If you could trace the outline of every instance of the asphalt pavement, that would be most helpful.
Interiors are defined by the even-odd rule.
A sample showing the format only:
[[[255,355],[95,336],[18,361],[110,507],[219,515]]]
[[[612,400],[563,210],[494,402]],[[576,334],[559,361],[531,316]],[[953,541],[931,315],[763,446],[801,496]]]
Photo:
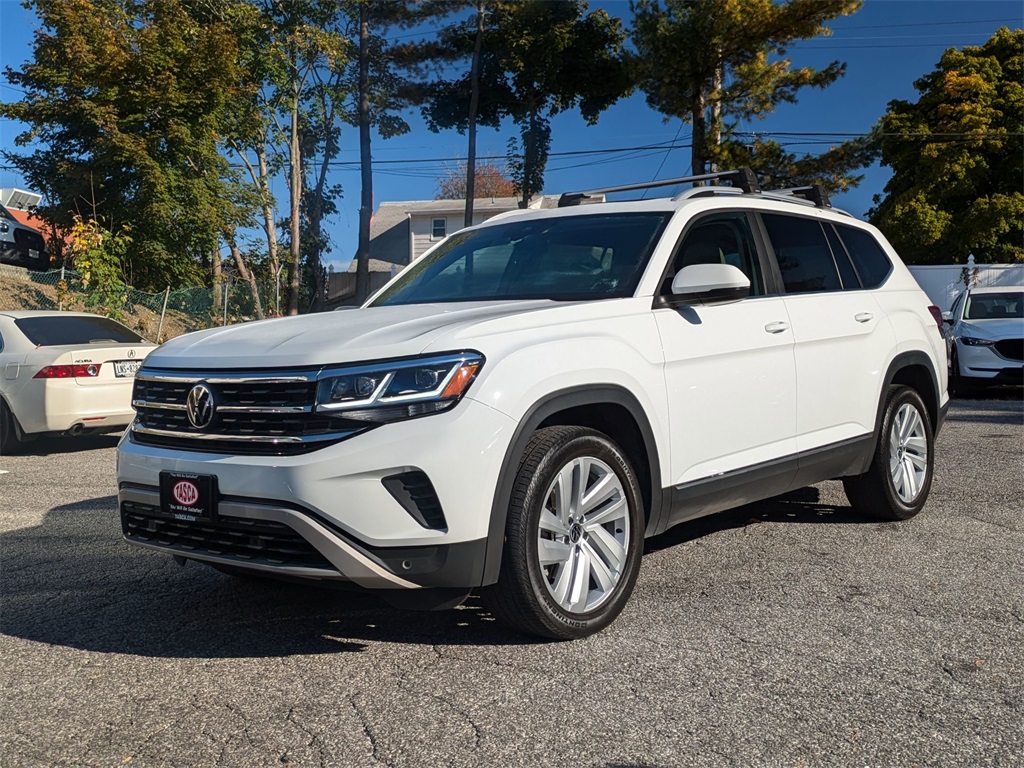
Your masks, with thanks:
[[[200,565],[177,566],[170,558],[123,544],[115,503],[114,438],[38,441],[26,455],[0,457],[0,736],[0,765],[7,766],[901,766],[1024,766],[1024,402],[1010,399],[956,401],[940,438],[932,496],[923,513],[911,521],[881,524],[853,515],[836,481],[676,528],[649,542],[634,597],[617,622],[594,638],[568,643],[539,642],[513,634],[494,622],[474,599],[458,610],[430,614],[397,611],[372,597],[232,578]]]

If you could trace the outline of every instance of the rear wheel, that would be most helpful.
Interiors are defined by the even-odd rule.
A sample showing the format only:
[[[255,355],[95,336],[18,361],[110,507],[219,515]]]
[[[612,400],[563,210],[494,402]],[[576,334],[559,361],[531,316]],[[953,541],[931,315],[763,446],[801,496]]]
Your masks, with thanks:
[[[580,427],[553,427],[539,430],[528,445],[519,468],[508,513],[505,544],[498,583],[482,592],[485,603],[498,620],[523,632],[555,639],[575,639],[599,632],[617,617],[631,594],[639,571],[644,532],[642,502],[635,474],[627,458],[613,441],[597,431]]]
[[[921,398],[915,390],[902,386],[893,386],[889,388],[882,424],[871,465],[864,475],[844,479],[844,488],[853,508],[859,512],[883,520],[903,520],[914,516],[921,511],[928,496],[932,479],[934,460],[934,433],[927,411]]]
[[[19,437],[19,431],[16,425],[13,414],[8,407],[5,401],[0,398],[0,455],[12,453],[16,452],[22,445],[22,441]]]

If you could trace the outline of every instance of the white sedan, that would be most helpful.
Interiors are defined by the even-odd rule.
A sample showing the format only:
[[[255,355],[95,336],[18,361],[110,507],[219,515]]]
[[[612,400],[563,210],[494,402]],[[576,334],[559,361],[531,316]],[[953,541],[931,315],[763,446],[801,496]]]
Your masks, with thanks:
[[[134,419],[131,402],[134,376],[144,359],[155,346],[130,329],[108,318],[88,313],[33,311],[0,312],[0,455],[41,433],[65,433],[73,435],[121,430]]]

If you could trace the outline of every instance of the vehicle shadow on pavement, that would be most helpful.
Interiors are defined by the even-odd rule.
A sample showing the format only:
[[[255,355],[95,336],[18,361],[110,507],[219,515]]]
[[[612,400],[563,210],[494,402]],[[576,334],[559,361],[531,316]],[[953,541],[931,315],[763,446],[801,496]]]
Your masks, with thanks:
[[[487,614],[474,596],[457,610],[433,612],[400,611],[369,594],[229,576],[192,561],[182,568],[168,556],[131,547],[122,540],[115,495],[52,508],[38,526],[0,533],[0,555],[3,565],[0,587],[0,633],[32,641],[98,652],[181,658],[254,658],[364,651],[375,642],[459,645],[521,645],[539,642],[506,630]]]
[[[254,658],[364,651],[373,642],[452,645],[519,645],[543,642],[508,631],[488,614],[475,595],[457,610],[433,612],[401,612],[371,594],[228,576],[193,561],[182,567],[167,556],[130,547],[122,541],[115,496],[107,496],[53,508],[40,525],[0,534],[3,576],[0,586],[0,632],[27,640],[91,651],[180,658]],[[679,526],[647,543],[646,552],[656,551],[721,531],[762,522],[828,523],[838,524],[867,522],[848,508],[820,504],[814,487]]]
[[[645,544],[645,554],[669,548],[722,531],[740,528],[761,523],[844,524],[860,524],[877,523],[878,521],[856,513],[848,506],[838,506],[820,503],[820,493],[817,487],[810,486],[792,491],[783,495],[677,525],[665,533],[647,540]]]
[[[100,435],[85,435],[76,437],[66,436],[40,437],[19,447],[17,455],[42,457],[70,453],[76,453],[93,450],[109,449],[115,447],[120,437],[120,432]]]

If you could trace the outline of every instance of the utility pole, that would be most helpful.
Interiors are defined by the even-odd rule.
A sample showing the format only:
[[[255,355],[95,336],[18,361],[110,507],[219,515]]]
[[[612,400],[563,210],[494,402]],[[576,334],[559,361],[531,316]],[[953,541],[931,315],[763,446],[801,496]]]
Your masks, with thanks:
[[[370,149],[369,59],[369,0],[361,0],[360,5],[359,59],[358,63],[359,87],[358,123],[360,147],[361,186],[361,203],[359,211],[359,222],[356,281],[356,300],[361,305],[369,294],[369,255],[370,221],[372,214],[373,197],[372,182],[372,161]]]
[[[475,183],[477,112],[479,107],[480,75],[480,64],[484,26],[484,0],[477,0],[476,36],[471,67],[471,94],[468,119],[468,153],[466,169],[467,175],[464,226],[468,227],[473,224],[473,213],[475,193]]]

